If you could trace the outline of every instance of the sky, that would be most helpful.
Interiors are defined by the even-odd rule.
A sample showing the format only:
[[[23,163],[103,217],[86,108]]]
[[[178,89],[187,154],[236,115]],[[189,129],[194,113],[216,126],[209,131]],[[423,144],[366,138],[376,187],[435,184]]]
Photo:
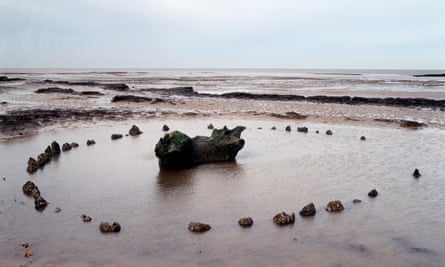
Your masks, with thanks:
[[[235,0],[21,0],[0,0],[0,68],[275,68],[372,69],[445,69],[445,0]]]

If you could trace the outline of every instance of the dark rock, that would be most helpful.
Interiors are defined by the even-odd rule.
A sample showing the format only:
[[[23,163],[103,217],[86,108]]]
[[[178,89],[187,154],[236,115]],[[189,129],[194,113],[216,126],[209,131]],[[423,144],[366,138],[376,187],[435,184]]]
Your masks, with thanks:
[[[72,148],[71,144],[67,143],[64,143],[62,146],[62,151],[64,151],[64,152],[72,149]]]
[[[35,203],[35,209],[39,211],[42,211],[47,207],[48,203],[43,197],[39,196],[37,198],[36,197],[34,201]]]
[[[28,161],[27,171],[28,173],[32,173],[36,172],[39,168],[39,167],[36,160],[34,158],[30,157]]]
[[[28,181],[22,186],[22,190],[24,194],[28,196],[32,196],[34,198],[38,198],[36,197],[40,196],[40,192],[38,188],[33,182],[29,181]]]
[[[133,125],[129,131],[129,135],[134,136],[135,136],[139,135],[143,133],[138,127],[139,126]]]
[[[253,225],[253,219],[250,217],[244,217],[240,219],[239,220],[238,222],[240,226],[245,227],[249,227]]]
[[[330,201],[327,205],[325,209],[329,212],[340,212],[344,210],[344,208],[341,202],[342,201],[337,200],[335,201]]]
[[[366,138],[365,136],[361,136],[360,139],[361,140],[363,141],[367,139]]]
[[[162,166],[169,169],[180,169],[188,167],[194,164],[194,160],[196,156],[196,153],[193,146],[192,139],[183,133],[178,131],[174,131],[166,135],[159,140],[155,148],[155,154],[159,159]]]
[[[357,204],[362,202],[363,201],[359,199],[355,199],[351,202],[353,202],[353,204]]]
[[[71,147],[74,148],[75,148],[79,147],[79,144],[74,142],[72,144],[71,142]]]
[[[289,125],[285,127],[285,131],[286,131],[290,132],[291,130],[291,126]]]
[[[207,129],[213,130],[214,128],[213,124],[210,123],[207,127]]]
[[[37,162],[38,167],[41,168],[45,165],[51,161],[51,155],[48,153],[42,153],[38,155]]]
[[[376,189],[372,189],[374,190],[371,190],[368,194],[369,197],[374,198],[378,195],[378,193]]]
[[[143,102],[149,102],[152,104],[158,103],[161,102],[167,102],[166,100],[159,98],[153,98],[140,96],[128,95],[118,95],[114,96],[111,102],[134,102],[138,103]]]
[[[272,130],[276,130],[276,127],[274,126],[270,129]]]
[[[1,101],[3,102],[0,102],[1,105],[7,105],[9,103],[5,101]]]
[[[59,213],[63,210],[59,207],[56,207],[54,211],[55,213]]]
[[[333,135],[333,132],[331,130],[327,130],[326,133],[326,135]]]
[[[162,130],[165,131],[169,131],[170,129],[167,125],[163,125]]]
[[[305,217],[314,216],[316,213],[316,209],[314,204],[312,203],[310,203],[303,207],[299,214],[303,217]]]
[[[15,81],[22,81],[26,79],[20,78],[10,78],[7,76],[0,76],[0,82],[4,82]]]
[[[415,121],[406,120],[402,120],[401,122],[400,120],[400,126],[403,127],[414,129],[415,129],[427,126],[425,123],[423,123]]]
[[[196,222],[190,222],[188,226],[189,231],[194,232],[205,232],[211,229],[211,226],[208,224]]]
[[[81,95],[92,96],[99,96],[104,95],[103,93],[96,91],[81,91],[80,93]]]
[[[413,175],[412,173],[413,177],[418,178],[421,176],[420,171],[416,168],[413,173]]]
[[[87,146],[95,145],[96,144],[95,140],[90,139],[92,140],[87,140],[86,145],[87,143]]]
[[[436,73],[432,74],[424,74],[412,75],[415,77],[445,77],[445,73]]]
[[[112,140],[115,140],[123,138],[123,135],[121,134],[112,134],[111,137]]]
[[[280,212],[282,213],[279,213],[273,217],[273,222],[278,225],[282,225],[293,224],[295,221],[295,213],[293,213],[290,215],[284,212]]]
[[[51,144],[51,151],[52,155],[51,153],[52,156],[57,155],[61,153],[61,150],[59,144],[55,141],[54,140]]]
[[[245,141],[240,138],[241,132],[246,128],[242,126],[238,126],[231,130],[226,127],[219,129],[214,129],[210,137],[197,136],[192,139],[183,133],[176,131],[167,134],[156,143],[155,151],[156,155],[159,159],[160,165],[168,169],[180,169],[190,167],[197,164],[207,163],[211,162],[230,161],[234,160],[239,150],[243,148]]]
[[[120,224],[116,222],[114,222],[111,224],[107,222],[101,222],[99,226],[99,228],[102,233],[115,233],[120,232],[121,228]]]
[[[297,131],[299,132],[308,133],[308,128],[306,127],[297,127]]]
[[[40,93],[38,94],[45,93],[55,93],[72,94],[77,94],[77,92],[72,89],[68,89],[56,87],[51,87],[47,88],[44,88],[36,90],[35,93]]]
[[[318,134],[319,134],[319,130],[316,130],[315,133]]]
[[[83,222],[91,222],[92,220],[92,218],[90,216],[83,214],[82,213],[81,217],[80,217]]]

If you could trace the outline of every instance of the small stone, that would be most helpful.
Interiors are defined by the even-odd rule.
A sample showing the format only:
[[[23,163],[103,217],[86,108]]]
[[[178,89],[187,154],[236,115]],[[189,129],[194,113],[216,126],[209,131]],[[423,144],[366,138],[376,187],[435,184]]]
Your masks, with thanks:
[[[413,173],[413,175],[412,173],[413,177],[418,178],[421,176],[420,171],[416,168]]]
[[[315,133],[318,134],[319,134],[319,130],[316,130]]]
[[[112,140],[115,140],[123,138],[123,135],[121,134],[112,134],[111,137]]]
[[[137,127],[139,126],[133,125],[129,131],[129,135],[134,136],[136,136],[142,134],[142,131]]]
[[[71,145],[72,148],[76,148],[79,147],[79,144],[74,142],[72,142]]]
[[[261,130],[262,130],[262,127],[259,127],[256,129]]]
[[[303,217],[307,217],[314,216],[316,213],[316,209],[314,204],[312,203],[310,203],[303,207],[299,214]]]
[[[63,210],[59,207],[56,207],[55,209],[55,213],[58,213],[62,211]]]
[[[280,212],[282,213],[279,213],[273,217],[273,222],[278,225],[282,225],[293,224],[295,221],[295,213],[293,213],[290,215],[284,212]]]
[[[361,136],[360,139],[360,140],[365,141],[366,139],[366,137],[365,136]]]
[[[329,212],[340,212],[344,210],[344,208],[341,202],[342,201],[337,200],[335,201],[330,201],[327,205],[325,209]]]
[[[21,245],[21,247],[26,248],[30,247],[29,246],[29,243],[25,242],[24,241]]]
[[[270,129],[272,130],[276,130],[276,127],[274,126]]]
[[[194,232],[205,232],[211,229],[211,226],[208,224],[196,222],[190,222],[188,226],[189,231]]]
[[[95,140],[90,139],[92,140],[87,140],[86,145],[87,143],[87,146],[95,145],[96,144]]]
[[[32,251],[29,250],[25,251],[24,256],[24,257],[28,258],[32,256],[33,256],[33,255]]]
[[[286,125],[285,131],[291,132],[289,131],[291,131],[291,127],[289,124],[287,127]]]
[[[212,125],[211,123],[206,127],[211,130],[214,129],[213,123]]]
[[[39,211],[42,211],[47,207],[48,203],[43,197],[39,196],[37,198],[36,196],[34,203],[35,201],[35,209]]]
[[[359,199],[355,199],[351,202],[353,202],[353,204],[357,204],[362,202],[363,201]]]
[[[326,133],[326,135],[333,135],[333,132],[331,130],[327,130]]]
[[[71,144],[67,143],[64,143],[62,146],[62,151],[64,152],[72,149],[72,148]]]
[[[169,131],[170,129],[167,125],[163,125],[162,130],[165,131]]]
[[[297,127],[297,131],[299,132],[308,133],[308,128],[306,127]]]
[[[89,216],[84,214],[82,214],[80,218],[81,218],[83,222],[91,222],[92,220],[93,219]]]
[[[101,222],[99,226],[99,228],[102,233],[115,233],[120,232],[121,228],[120,224],[116,222],[114,222],[111,224],[107,222]]]
[[[378,195],[378,193],[376,189],[372,189],[374,190],[371,190],[368,194],[369,197],[374,198]]]
[[[22,190],[25,195],[29,196],[33,196],[35,199],[38,196],[40,196],[40,192],[38,188],[33,182],[29,181],[28,181],[22,186]]]
[[[6,181],[6,177],[1,178],[4,180],[2,181]]]
[[[240,219],[239,220],[238,222],[240,226],[245,227],[249,227],[253,225],[253,219],[250,217],[244,217]]]

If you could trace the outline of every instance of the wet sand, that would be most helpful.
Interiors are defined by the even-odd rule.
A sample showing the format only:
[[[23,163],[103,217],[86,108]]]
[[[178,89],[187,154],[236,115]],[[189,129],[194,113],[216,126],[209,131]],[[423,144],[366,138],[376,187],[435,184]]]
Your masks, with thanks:
[[[388,266],[441,266],[445,261],[442,228],[445,222],[445,212],[439,205],[443,202],[445,147],[443,130],[431,127],[418,130],[399,128],[325,123],[253,117],[239,119],[226,117],[147,119],[138,121],[102,122],[97,125],[79,123],[68,130],[49,131],[33,136],[13,139],[0,143],[2,170],[7,181],[1,180],[1,215],[0,238],[4,241],[0,249],[0,266],[27,264],[34,266],[194,266],[198,265],[213,266],[270,265],[295,266]],[[171,129],[179,129],[192,136],[210,134],[209,122],[218,127],[244,125],[248,127],[242,135],[247,144],[239,154],[236,162],[204,165],[188,170],[173,172],[160,171],[154,152],[154,145],[163,134],[160,127],[167,123]],[[80,147],[64,153],[32,176],[25,172],[27,158],[38,153],[53,140],[79,143]],[[280,227],[273,224],[272,217],[280,211],[297,212],[309,202],[314,202],[317,209],[315,218],[297,218],[295,225]],[[33,201],[21,192],[21,185],[27,180],[32,180],[51,204],[41,213],[34,210]],[[121,233],[105,235],[98,230],[99,221],[118,221],[122,226]],[[144,133],[140,136],[111,141],[111,133],[124,133],[136,122]],[[192,234],[187,229],[187,223],[195,220],[210,223],[213,229],[203,234]],[[324,206],[333,199],[341,199],[346,209],[339,214],[331,214],[324,211]],[[238,227],[237,220],[245,216],[252,216],[255,224],[249,230]],[[309,127],[309,133],[285,132],[285,125]],[[34,256],[25,260],[21,242],[30,242]],[[93,219],[92,223],[82,223],[80,214],[89,214]],[[423,177],[416,179],[412,177],[413,168],[420,168]],[[379,197],[370,200],[366,194],[375,187]],[[92,138],[96,140],[96,145],[87,148],[85,141]],[[330,128],[334,134],[330,137],[323,133]],[[351,203],[356,197],[364,201],[359,204]],[[59,213],[53,212],[57,206],[63,210]],[[366,141],[359,140],[362,135],[367,137]]]

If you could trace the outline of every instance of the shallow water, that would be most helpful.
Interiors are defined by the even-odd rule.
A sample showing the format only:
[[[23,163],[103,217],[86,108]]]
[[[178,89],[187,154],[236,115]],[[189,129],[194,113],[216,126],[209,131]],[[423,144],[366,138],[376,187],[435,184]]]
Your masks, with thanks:
[[[411,130],[307,123],[281,120],[244,120],[208,118],[164,121],[152,120],[137,123],[144,132],[141,136],[112,141],[110,134],[127,132],[133,122],[57,131],[0,143],[0,177],[6,177],[6,181],[0,180],[0,265],[11,266],[28,263],[37,266],[120,266],[124,265],[151,266],[203,265],[208,266],[377,266],[443,266],[445,262],[444,204],[445,198],[445,131],[438,129]],[[242,124],[248,127],[242,135],[247,145],[238,155],[236,162],[204,165],[188,170],[176,172],[160,172],[153,150],[155,143],[163,134],[160,129],[165,122],[173,129],[179,129],[192,136],[211,134],[206,125],[211,122],[218,128],[226,124],[231,127]],[[28,157],[35,156],[53,140],[80,143],[80,147],[64,153],[31,177],[25,170]],[[295,225],[280,227],[273,224],[272,217],[280,211],[297,212],[309,202],[314,202],[317,209],[316,217],[308,219],[297,216]],[[44,212],[35,212],[32,199],[22,194],[21,187],[26,180],[33,180],[50,204]],[[122,226],[121,233],[105,235],[99,232],[99,221],[118,221]],[[203,234],[193,234],[186,229],[190,220],[210,223],[213,229]],[[329,214],[323,210],[328,201],[337,199],[343,202],[345,209],[341,214]],[[243,229],[237,225],[238,218],[251,215],[254,220],[253,228]],[[306,125],[310,130],[309,134],[283,131],[287,123],[294,127]],[[22,242],[29,242],[34,255],[31,259],[23,258]],[[81,213],[94,217],[92,223],[83,223],[80,218]],[[366,194],[375,187],[379,197],[370,200]],[[411,175],[415,167],[420,169],[422,177],[416,180]],[[87,148],[85,141],[93,137],[98,144]],[[333,129],[334,136],[324,135],[325,129]],[[361,204],[352,204],[354,198],[363,199]],[[367,141],[359,141],[361,135],[366,135]],[[63,212],[55,213],[55,207],[60,207]],[[270,129],[274,124],[276,131]]]

